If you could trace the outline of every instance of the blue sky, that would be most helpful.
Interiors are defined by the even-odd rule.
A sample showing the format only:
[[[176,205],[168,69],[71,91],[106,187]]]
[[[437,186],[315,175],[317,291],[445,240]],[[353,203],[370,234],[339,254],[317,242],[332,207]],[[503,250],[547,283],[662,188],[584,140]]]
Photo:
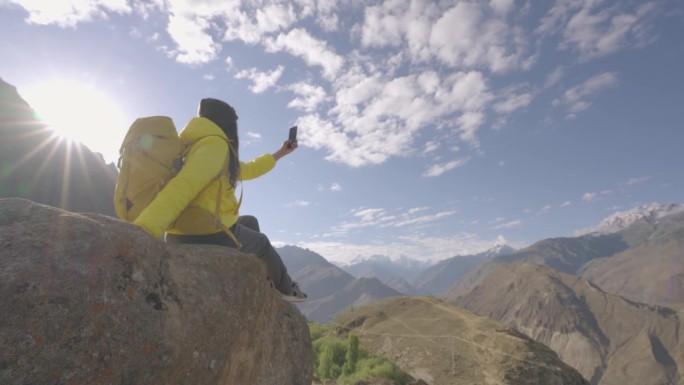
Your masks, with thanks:
[[[126,0],[0,0],[0,77],[15,86],[48,119],[61,114],[75,119],[72,136],[114,160],[122,134],[137,116],[171,115],[179,129],[194,115],[199,98],[218,97],[237,107],[243,160],[278,149],[292,124],[299,124],[299,149],[263,178],[245,183],[243,213],[256,214],[273,243],[306,246],[334,262],[378,254],[433,260],[482,251],[503,242],[519,248],[547,237],[572,236],[614,213],[650,203],[682,202],[684,191],[684,9],[682,1],[561,0],[542,2],[511,0],[429,2],[404,0],[382,2],[310,0],[287,2],[254,1]]]

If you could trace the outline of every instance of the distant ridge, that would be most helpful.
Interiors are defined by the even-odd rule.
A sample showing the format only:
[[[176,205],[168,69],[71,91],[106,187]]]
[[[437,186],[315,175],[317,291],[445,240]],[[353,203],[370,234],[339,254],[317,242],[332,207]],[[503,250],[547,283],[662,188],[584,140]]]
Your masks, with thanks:
[[[359,257],[346,264],[338,264],[341,268],[357,278],[366,277],[377,278],[386,285],[402,293],[413,295],[423,295],[427,294],[436,295],[446,292],[462,276],[467,273],[480,263],[485,260],[499,256],[514,253],[516,250],[506,245],[496,245],[495,247],[480,253],[472,255],[461,255],[434,262],[420,261],[406,257],[394,259],[381,255],[376,255],[369,257]]]
[[[489,259],[515,253],[516,249],[506,245],[498,245],[493,248],[474,255],[457,256],[440,261],[434,265],[426,269],[415,279],[411,282],[419,294],[427,294],[438,295],[443,293],[453,286],[459,279],[481,263]]]
[[[348,263],[340,263],[336,265],[358,278],[365,277],[374,277],[384,282],[390,281],[396,278],[400,278],[410,283],[421,271],[433,264],[432,262],[421,261],[404,256],[395,259],[382,255],[375,255],[368,257],[358,257]]]
[[[310,250],[292,246],[278,247],[278,251],[287,267],[290,274],[309,295],[308,301],[296,305],[309,320],[321,322],[328,322],[339,312],[354,306],[358,306],[374,302],[385,298],[402,295],[403,294],[389,287],[376,278],[356,278],[328,261],[320,255]]]

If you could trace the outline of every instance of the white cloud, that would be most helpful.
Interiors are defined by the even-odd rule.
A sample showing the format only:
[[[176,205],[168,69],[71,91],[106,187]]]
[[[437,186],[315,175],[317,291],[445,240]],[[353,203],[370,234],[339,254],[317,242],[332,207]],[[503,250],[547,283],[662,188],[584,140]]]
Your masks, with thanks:
[[[334,78],[340,70],[344,62],[343,58],[336,53],[328,45],[325,41],[314,38],[311,34],[304,29],[300,28],[291,29],[287,34],[281,33],[275,38],[268,38],[265,42],[266,51],[271,52],[285,51],[295,56],[301,57],[308,65],[316,65],[322,67],[324,77],[330,80]]]
[[[310,205],[310,202],[303,200],[296,200],[286,204],[286,207],[305,207]]]
[[[560,207],[567,207],[571,205],[573,203],[570,201],[567,201],[563,202],[561,205],[560,203]]]
[[[427,154],[436,151],[440,146],[440,142],[436,140],[433,140],[426,143],[423,150],[423,154]]]
[[[259,28],[256,21],[251,19],[248,15],[240,11],[238,6],[225,18],[226,24],[226,29],[224,33],[223,40],[230,41],[238,40],[250,45],[255,45],[261,42],[264,33]]]
[[[176,60],[181,63],[192,65],[196,65],[208,62],[216,58],[221,49],[221,45],[213,40],[213,37],[207,31],[210,27],[210,23],[206,18],[198,16],[193,17],[183,16],[178,16],[173,14],[169,16],[169,23],[167,27],[168,32],[178,47],[174,52]]]
[[[504,217],[498,216],[497,217],[490,221],[488,222],[492,224],[496,223],[500,223],[504,221],[505,219]]]
[[[97,19],[108,19],[108,13],[112,12],[120,14],[128,14],[133,11],[126,0],[53,0],[49,1],[33,0],[8,0],[3,3],[14,4],[20,6],[28,12],[27,22],[31,23],[43,25],[55,24],[61,27],[75,27],[78,23],[93,21]]]
[[[370,221],[383,214],[384,214],[385,210],[384,209],[376,208],[372,208],[370,209],[364,209],[357,211],[354,212],[353,215],[360,218],[364,221]]]
[[[262,138],[262,135],[259,133],[251,132],[247,132],[247,136],[252,139],[254,140],[258,140]]]
[[[459,69],[484,67],[495,72],[501,72],[516,68],[523,68],[529,65],[530,58],[526,57],[527,43],[522,29],[513,25],[508,25],[501,17],[508,13],[513,5],[513,0],[492,0],[488,6],[483,2],[472,2],[464,1],[440,4],[431,2],[396,0],[365,8],[363,24],[357,26],[358,36],[363,48],[405,47],[413,62],[426,63],[437,59],[443,64]]]
[[[335,192],[340,192],[342,189],[341,185],[339,183],[335,182],[330,187],[330,191]]]
[[[300,71],[288,71],[287,78],[293,97],[287,106],[306,112],[298,121],[302,134],[301,144],[325,151],[327,160],[355,167],[382,163],[391,158],[437,153],[437,149],[458,148],[463,141],[476,151],[480,151],[479,132],[485,123],[499,130],[508,123],[505,115],[530,106],[541,86],[515,86],[497,90],[499,75],[506,72],[530,69],[539,53],[531,53],[545,37],[560,36],[564,48],[599,56],[627,44],[634,38],[645,39],[650,16],[655,12],[654,4],[605,6],[609,0],[585,0],[557,1],[542,21],[536,35],[525,29],[520,18],[512,15],[514,10],[529,16],[514,0],[431,2],[423,0],[397,0],[369,4],[316,0],[245,2],[234,0],[148,0],[145,4],[120,0],[52,0],[50,8],[35,0],[8,0],[29,10],[29,17],[70,25],[96,18],[106,18],[108,13],[139,13],[147,18],[156,10],[172,41],[168,49],[161,40],[154,43],[181,63],[196,66],[224,57],[226,69],[232,69],[236,41],[246,44],[249,50],[261,50],[278,60],[287,55],[303,60],[307,67]],[[596,93],[618,83],[614,72],[605,72],[567,90],[554,104],[563,106],[569,119],[590,106]],[[272,89],[285,74],[282,66],[268,72],[260,72],[254,68],[242,69],[235,77],[253,81],[249,87],[255,94]],[[433,166],[425,175],[437,175],[459,166],[458,160]],[[566,67],[560,66],[548,75],[544,87],[559,83]],[[425,143],[424,149],[417,149],[414,142],[419,138]],[[315,23],[326,32],[314,35]],[[488,116],[492,111],[505,116]],[[440,129],[439,140],[432,132]],[[585,36],[579,26],[587,27]]]
[[[461,1],[447,11],[435,22],[430,35],[430,46],[436,57],[444,63],[456,68],[484,66],[494,72],[502,72],[521,67],[525,60],[526,40],[521,29],[507,25],[503,20],[496,18],[488,18],[483,3]]]
[[[591,106],[591,99],[595,97],[598,93],[608,88],[615,86],[618,82],[616,74],[612,72],[604,72],[593,76],[581,83],[572,87],[565,91],[561,98],[553,101],[553,105],[565,105],[568,111],[571,115],[585,110]]]
[[[502,15],[506,15],[514,6],[514,0],[490,0],[489,4],[492,9],[498,14]]]
[[[308,112],[312,112],[316,110],[318,106],[328,98],[326,91],[323,87],[314,85],[308,82],[299,82],[289,86],[287,88],[299,96],[290,101],[287,106],[291,108],[296,108]]]
[[[498,117],[497,117],[493,123],[492,122],[491,128],[496,131],[499,131],[506,127],[508,123],[508,120],[504,117],[500,116]]]
[[[515,220],[500,224],[491,228],[493,230],[508,229],[519,226],[523,223],[522,220],[517,219],[519,220]]]
[[[587,192],[582,195],[582,200],[586,202],[590,202],[595,201],[598,195],[597,193],[593,193]]]
[[[581,59],[586,60],[607,55],[626,48],[644,45],[652,41],[653,37],[649,32],[652,22],[649,18],[657,8],[656,1],[638,2],[619,2],[606,6],[607,0],[577,0],[571,1],[557,0],[555,4],[543,18],[537,30],[540,34],[545,35],[560,33],[562,38],[559,48],[579,52]]]
[[[353,217],[352,221],[345,221],[338,225],[332,228],[332,234],[337,235],[343,235],[354,229],[369,227],[379,227],[383,225],[387,226],[387,223],[395,220],[395,216],[387,214],[385,210],[381,208],[361,208],[350,211]]]
[[[640,177],[630,178],[626,183],[626,185],[632,186],[635,185],[648,181],[651,177],[650,176],[646,176],[644,177]]]
[[[422,175],[428,177],[434,177],[439,176],[446,172],[464,165],[470,160],[470,156],[465,158],[462,158],[445,163],[441,164],[435,164],[429,167],[427,171]]]
[[[269,72],[259,72],[256,68],[252,68],[239,71],[234,77],[240,79],[248,79],[254,83],[250,88],[251,91],[255,93],[261,93],[274,86],[282,75],[284,70],[284,66],[278,66],[277,68]]]
[[[547,88],[552,86],[556,84],[561,80],[565,73],[565,68],[562,66],[557,66],[551,73],[547,75],[544,86]]]
[[[327,148],[330,153],[325,159],[347,164],[353,167],[359,167],[368,164],[375,164],[384,162],[388,157],[381,152],[367,152],[360,150],[358,146],[352,145],[350,137],[333,123],[327,120],[323,120],[316,114],[309,114],[298,119],[297,124],[303,131],[299,139],[300,144],[308,146],[317,149]]]
[[[361,33],[361,44],[366,47],[382,47],[388,45],[392,45],[396,46],[402,44],[402,22],[400,13],[404,11],[401,7],[401,2],[388,2],[381,5],[367,7],[365,10],[364,22]]]
[[[411,218],[406,218],[397,222],[393,223],[392,226],[396,227],[400,227],[435,221],[444,217],[451,216],[457,212],[454,210],[450,210],[448,211],[444,211],[429,215],[425,215],[417,217]]]
[[[338,30],[339,25],[337,4],[339,3],[335,0],[316,0],[316,8],[317,12],[316,19],[317,24],[326,31],[330,32]],[[305,3],[308,0],[304,0]]]
[[[412,155],[415,151],[413,144],[418,131],[438,125],[452,129],[456,135],[438,143],[457,148],[457,139],[478,148],[478,130],[487,119],[485,111],[494,98],[483,72],[459,70],[438,72],[425,66],[440,58],[450,62],[455,48],[477,53],[476,57],[457,59],[473,67],[494,67],[498,70],[509,52],[505,45],[519,46],[512,39],[516,34],[495,17],[510,7],[510,1],[492,1],[489,5],[473,3],[452,6],[402,0],[368,8],[359,27],[361,39],[369,50],[351,48],[344,57],[337,53],[325,35],[314,37],[299,21],[313,16],[320,25],[327,25],[330,32],[336,29],[339,4],[332,0],[265,3],[259,6],[234,0],[225,1],[209,0],[198,2],[187,0],[156,1],[152,9],[162,10],[168,17],[167,30],[176,47],[163,49],[181,63],[196,66],[218,59],[227,42],[238,40],[249,45],[259,45],[268,53],[282,52],[301,58],[309,67],[320,67],[326,84],[315,84],[316,80],[296,81],[287,88],[296,95],[287,106],[309,113],[299,121],[314,123],[302,131],[302,144],[328,151],[326,159],[355,167],[382,163],[391,157]],[[468,26],[470,35],[479,37],[471,42],[460,41],[467,46],[450,46],[448,23],[469,15],[475,15],[489,22],[482,26]],[[254,68],[239,70],[234,77],[252,80],[251,92],[261,93],[275,86],[283,74],[283,66],[264,73]],[[498,102],[497,109],[510,111],[525,104],[526,95],[511,95],[510,100]],[[399,76],[395,72],[411,63],[420,64],[423,69]],[[330,100],[335,100],[330,109],[318,112],[321,105]],[[233,57],[225,55],[226,69],[233,68]],[[435,140],[424,149],[428,152],[436,151]],[[359,10],[352,5],[343,5],[345,12]],[[383,52],[372,49],[377,46],[393,47]],[[317,78],[307,72],[307,79]]]
[[[528,106],[534,98],[534,93],[531,91],[525,91],[519,92],[523,86],[515,86],[503,90],[500,94],[500,99],[492,106],[493,110],[499,113],[507,114],[524,107]]]
[[[292,4],[268,4],[256,10],[256,20],[259,30],[265,33],[280,31],[292,25],[296,20],[296,16]]]
[[[433,222],[438,220],[455,214],[457,210],[446,210],[434,213],[425,213],[429,209],[426,207],[414,207],[403,212],[391,213],[382,208],[360,208],[351,211],[352,219],[343,222],[338,225],[333,227],[331,233],[327,234],[338,236],[345,235],[350,231],[355,229],[371,227],[379,228],[396,228]],[[420,213],[424,213],[422,215],[416,215]]]

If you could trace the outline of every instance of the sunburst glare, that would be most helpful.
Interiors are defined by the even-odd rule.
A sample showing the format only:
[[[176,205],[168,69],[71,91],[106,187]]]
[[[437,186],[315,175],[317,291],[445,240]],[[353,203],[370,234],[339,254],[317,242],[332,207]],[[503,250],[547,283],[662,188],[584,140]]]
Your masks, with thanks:
[[[105,93],[88,84],[69,80],[57,80],[49,82],[36,84],[21,92],[27,101],[40,116],[43,121],[47,124],[60,136],[68,140],[82,143],[95,152],[101,153],[108,162],[114,161],[118,150],[118,146],[123,136],[125,125],[123,115],[117,104]]]

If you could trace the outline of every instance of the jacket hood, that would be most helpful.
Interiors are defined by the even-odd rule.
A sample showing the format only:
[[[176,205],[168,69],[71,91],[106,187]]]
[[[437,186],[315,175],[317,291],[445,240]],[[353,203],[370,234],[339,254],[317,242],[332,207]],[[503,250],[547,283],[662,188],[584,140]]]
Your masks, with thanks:
[[[180,137],[183,142],[196,141],[209,136],[219,136],[223,138],[227,141],[230,141],[224,132],[220,128],[220,127],[207,118],[201,117],[197,117],[190,120],[180,133]]]

